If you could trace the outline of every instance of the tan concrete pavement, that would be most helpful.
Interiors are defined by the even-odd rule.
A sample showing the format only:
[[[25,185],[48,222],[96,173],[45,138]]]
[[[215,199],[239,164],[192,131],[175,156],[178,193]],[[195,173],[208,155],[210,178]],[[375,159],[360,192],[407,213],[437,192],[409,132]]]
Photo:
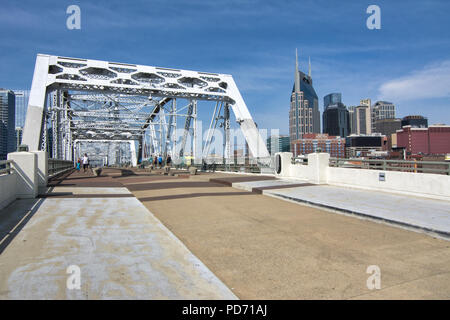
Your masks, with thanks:
[[[237,176],[230,174],[203,174],[186,178],[147,174],[100,177],[73,175],[71,179],[55,181],[54,196],[39,200],[39,207],[32,208],[33,202],[17,202],[16,212],[1,220],[0,231],[4,236],[0,245],[0,299],[26,297],[90,299],[95,298],[179,298],[183,297],[216,298],[233,295],[223,284],[242,299],[450,299],[450,242],[422,234],[379,223],[346,216],[209,182],[211,178]],[[64,288],[67,263],[80,263],[91,284],[78,293],[69,292]],[[369,290],[366,285],[369,275],[366,271],[369,265],[378,265],[381,271],[381,290]],[[171,235],[166,226],[190,251],[170,240]],[[133,194],[163,223],[164,227],[134,198]],[[96,191],[101,202],[89,196]],[[12,228],[16,224],[22,224],[23,228]],[[198,265],[204,265],[206,269],[198,270]]]
[[[235,295],[163,225],[125,188],[105,187],[93,187],[95,181],[100,185],[110,185],[110,182],[100,179],[89,181],[90,187],[76,187],[73,180],[65,187],[57,186],[44,198],[33,200],[19,200],[0,212],[0,300],[5,299],[236,299]],[[72,289],[67,286],[69,266],[78,266],[80,271],[80,289]],[[81,181],[82,185],[89,182]]]
[[[241,299],[450,299],[450,242],[422,234],[379,223],[341,215],[208,182],[210,178],[220,176],[220,174],[195,176],[188,179],[178,179],[135,184],[131,181],[123,182],[165,225]],[[381,290],[368,290],[366,283],[369,276],[365,271],[369,265],[378,265],[381,271]]]

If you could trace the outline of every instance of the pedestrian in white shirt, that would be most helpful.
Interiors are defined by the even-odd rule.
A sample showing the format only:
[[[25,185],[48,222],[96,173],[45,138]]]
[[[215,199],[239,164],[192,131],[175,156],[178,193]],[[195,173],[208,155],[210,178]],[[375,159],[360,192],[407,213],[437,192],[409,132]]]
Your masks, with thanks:
[[[84,157],[82,159],[84,174],[88,168],[89,164],[89,159],[86,153],[85,153]]]

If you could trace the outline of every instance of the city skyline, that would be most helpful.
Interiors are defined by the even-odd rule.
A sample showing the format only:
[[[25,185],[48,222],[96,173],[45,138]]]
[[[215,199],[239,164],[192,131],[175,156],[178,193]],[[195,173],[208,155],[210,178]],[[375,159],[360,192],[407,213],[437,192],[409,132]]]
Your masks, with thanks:
[[[319,111],[323,112],[322,97],[331,92],[340,92],[344,95],[343,103],[348,106],[357,105],[360,99],[370,97],[373,101],[384,100],[394,102],[400,117],[412,114],[420,114],[428,118],[430,123],[450,123],[449,101],[450,63],[447,53],[450,49],[448,21],[445,14],[450,6],[446,1],[396,3],[377,1],[381,11],[381,30],[368,30],[366,24],[368,3],[352,2],[342,6],[338,3],[305,1],[295,2],[229,1],[219,6],[211,2],[195,1],[186,2],[176,1],[169,7],[161,1],[154,1],[144,10],[139,3],[126,5],[115,1],[90,3],[83,1],[74,2],[81,7],[81,30],[67,30],[66,25],[68,2],[55,6],[51,1],[43,1],[38,4],[28,1],[20,2],[6,1],[0,16],[0,28],[4,41],[0,45],[2,51],[0,87],[29,90],[36,54],[41,53],[155,65],[159,66],[228,73],[233,75],[251,112],[260,128],[279,128],[281,134],[288,134],[288,121],[289,99],[286,94],[292,87],[293,50],[298,46],[300,71],[307,70],[310,56],[315,89],[319,98]],[[298,22],[295,17],[298,12],[306,12]],[[213,21],[225,21],[216,25]],[[400,13],[403,19],[396,19]]]

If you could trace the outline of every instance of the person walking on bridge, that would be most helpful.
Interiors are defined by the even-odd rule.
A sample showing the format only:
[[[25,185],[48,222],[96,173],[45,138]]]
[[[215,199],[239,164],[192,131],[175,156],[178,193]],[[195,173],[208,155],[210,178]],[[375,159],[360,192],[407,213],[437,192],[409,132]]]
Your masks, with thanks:
[[[86,173],[87,168],[88,170],[89,163],[89,159],[87,155],[87,153],[85,153],[82,159],[84,173]]]
[[[162,162],[163,160],[161,155],[159,155],[158,160],[159,168],[162,168]]]

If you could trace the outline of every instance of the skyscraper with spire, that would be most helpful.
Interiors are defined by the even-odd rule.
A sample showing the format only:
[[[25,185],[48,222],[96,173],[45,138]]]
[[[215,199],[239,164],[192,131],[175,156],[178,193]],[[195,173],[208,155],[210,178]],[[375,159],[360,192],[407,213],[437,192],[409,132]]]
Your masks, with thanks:
[[[302,138],[303,134],[316,133],[321,133],[320,124],[320,113],[318,107],[318,97],[312,85],[311,68],[311,63],[309,58],[308,75],[299,70],[298,61],[298,54],[296,49],[296,55],[294,79],[294,84],[290,100],[289,123],[289,132],[291,141],[297,140]]]

